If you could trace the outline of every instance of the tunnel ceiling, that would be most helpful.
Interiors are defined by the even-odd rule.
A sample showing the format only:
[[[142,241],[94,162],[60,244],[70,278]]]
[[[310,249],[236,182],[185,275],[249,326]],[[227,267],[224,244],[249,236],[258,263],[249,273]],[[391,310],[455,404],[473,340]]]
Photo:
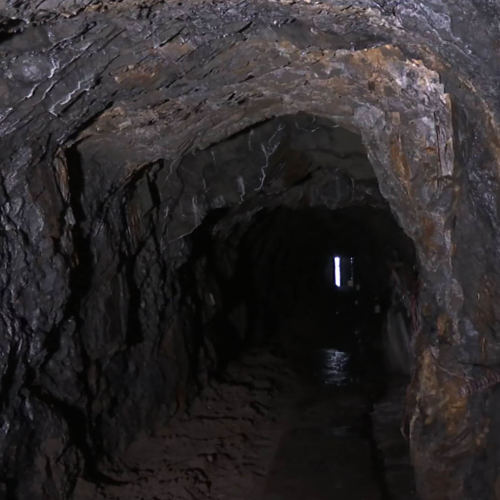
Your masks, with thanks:
[[[189,387],[203,341],[192,319],[197,311],[181,297],[178,272],[193,251],[190,236],[210,214],[228,210],[227,235],[263,209],[285,205],[290,208],[368,206],[392,212],[415,245],[420,268],[422,328],[414,333],[416,366],[407,404],[413,458],[422,499],[490,498],[500,482],[496,476],[500,435],[495,387],[500,354],[498,175],[499,154],[498,2],[457,0],[257,1],[186,1],[8,0],[0,5],[0,222],[0,346],[2,479],[0,493],[21,498],[67,498],[78,476],[111,477],[120,453],[140,429],[149,429],[175,412],[175,396]]]
[[[360,136],[334,124],[328,120],[303,114],[296,114],[261,122],[203,150],[187,154],[175,166],[163,159],[136,167],[136,174],[129,171],[126,178],[122,177],[129,152],[126,148],[110,155],[110,144],[97,135],[83,135],[67,153],[62,168],[69,169],[68,162],[77,157],[82,179],[82,202],[89,210],[86,220],[95,226],[101,223],[112,202],[111,192],[120,197],[128,190],[138,189],[139,205],[130,202],[127,217],[139,220],[145,207],[139,204],[148,203],[140,186],[142,177],[149,179],[149,184],[154,186],[154,193],[149,200],[150,208],[156,207],[164,215],[165,241],[171,243],[191,233],[210,211],[229,207],[247,218],[265,207],[284,205],[291,207],[310,206],[325,206],[333,209],[354,204],[368,204],[372,206],[388,208],[379,191],[376,176],[368,160]],[[94,203],[106,198],[107,207]]]

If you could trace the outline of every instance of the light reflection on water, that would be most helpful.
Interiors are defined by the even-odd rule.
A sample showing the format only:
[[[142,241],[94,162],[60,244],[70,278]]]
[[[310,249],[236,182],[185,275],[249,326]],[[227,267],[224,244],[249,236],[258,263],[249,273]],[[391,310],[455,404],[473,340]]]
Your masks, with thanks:
[[[320,373],[322,383],[326,385],[336,385],[338,386],[347,384],[350,380],[350,375],[348,367],[349,359],[349,355],[345,352],[334,349],[321,349],[319,353],[321,366]]]

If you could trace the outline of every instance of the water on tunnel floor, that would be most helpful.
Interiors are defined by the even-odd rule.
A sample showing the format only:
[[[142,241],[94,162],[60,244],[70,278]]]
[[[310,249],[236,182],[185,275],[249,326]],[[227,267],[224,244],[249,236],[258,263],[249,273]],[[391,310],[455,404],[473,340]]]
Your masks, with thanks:
[[[351,379],[352,375],[350,371],[350,355],[346,352],[341,351],[333,348],[325,348],[323,349],[317,349],[311,352],[311,360],[312,374],[313,378],[317,378],[320,384],[338,386],[348,384]]]
[[[377,371],[377,364],[370,368],[362,367],[360,358],[352,353],[328,345],[323,347],[313,346],[303,346],[292,354],[294,369],[298,375],[299,384],[293,410],[284,427],[276,455],[266,480],[264,491],[253,497],[268,500],[412,500],[416,499],[407,445],[399,431],[406,379],[385,380],[383,374]]]

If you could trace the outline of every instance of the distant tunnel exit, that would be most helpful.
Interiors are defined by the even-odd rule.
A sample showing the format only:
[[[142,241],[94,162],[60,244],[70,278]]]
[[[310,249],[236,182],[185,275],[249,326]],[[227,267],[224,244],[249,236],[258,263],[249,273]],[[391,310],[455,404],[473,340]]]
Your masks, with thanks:
[[[338,256],[333,256],[333,282],[336,288],[350,288],[354,287],[354,257],[350,256],[340,256],[336,255]]]

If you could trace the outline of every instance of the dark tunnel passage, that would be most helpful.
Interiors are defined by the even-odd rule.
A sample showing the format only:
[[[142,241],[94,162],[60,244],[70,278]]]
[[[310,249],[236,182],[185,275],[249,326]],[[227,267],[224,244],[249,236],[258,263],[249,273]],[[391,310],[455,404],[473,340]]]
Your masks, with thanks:
[[[120,152],[110,155],[109,142],[85,133],[67,149],[61,163],[69,171],[68,195],[76,222],[68,225],[67,240],[72,240],[79,252],[69,279],[72,292],[65,313],[81,336],[74,355],[85,368],[82,391],[96,401],[67,421],[85,462],[83,477],[76,482],[75,498],[133,499],[164,494],[164,483],[174,499],[184,498],[184,489],[197,498],[215,498],[231,488],[230,498],[313,499],[340,498],[413,499],[415,488],[407,443],[399,431],[408,434],[404,395],[414,366],[414,339],[419,318],[417,257],[413,241],[404,233],[382,195],[360,136],[323,118],[301,113],[263,121],[209,147],[183,157],[174,176],[172,166],[162,160],[141,168],[120,185],[114,182],[125,158]],[[42,369],[50,383],[63,371],[52,362]],[[162,428],[158,439],[136,437],[139,429]],[[240,441],[222,436],[225,422],[231,422]],[[190,467],[180,470],[172,456],[181,451]],[[211,451],[200,453],[199,442],[211,443]],[[172,458],[159,460],[155,450]],[[258,392],[261,385],[269,386],[264,395]]]
[[[400,227],[383,196],[359,135],[320,117],[300,113],[264,121],[206,149],[184,156],[174,178],[172,167],[161,160],[131,176],[123,186],[106,185],[102,164],[113,177],[124,159],[119,153],[111,156],[99,137],[84,136],[65,152],[77,223],[72,236],[81,253],[72,277],[74,300],[67,306],[78,312],[83,347],[102,381],[95,388],[97,401],[88,431],[79,427],[80,439],[87,447],[85,476],[77,483],[75,498],[84,500],[92,487],[100,498],[138,499],[147,488],[152,498],[164,491],[163,483],[177,483],[167,490],[176,498],[184,498],[181,490],[191,491],[198,498],[214,498],[232,488],[231,498],[349,498],[414,499],[414,484],[407,443],[400,432],[405,411],[405,392],[414,361],[413,343],[418,313],[417,259],[414,244]],[[192,443],[211,443],[210,461],[192,466],[187,474],[171,463],[170,467],[154,462],[158,448],[168,455],[185,448],[186,463],[196,462],[201,450]],[[137,439],[135,425],[160,425],[162,438]],[[147,472],[146,486],[137,480],[120,487],[124,470]],[[241,442],[212,436],[222,434],[221,422],[233,422],[233,435],[248,436]],[[113,425],[119,417],[130,421],[130,428],[118,429]],[[156,413],[158,400],[163,400],[168,419]],[[270,387],[263,395],[256,388],[263,384]],[[148,358],[149,370],[137,368]],[[264,441],[268,444],[256,449],[252,443]],[[238,474],[246,478],[242,484],[234,481]],[[350,449],[350,459],[344,460],[344,449]]]
[[[257,212],[244,234],[224,235],[233,242],[228,249],[224,241],[217,238],[217,225],[225,223],[214,219],[225,215],[209,216],[193,236],[193,260],[186,264],[186,272],[203,265],[206,279],[198,281],[196,275],[187,281],[185,296],[193,293],[193,288],[204,297],[215,297],[209,290],[211,280],[221,295],[218,312],[209,325],[201,326],[215,332],[212,340],[221,359],[230,359],[245,346],[274,341],[285,347],[310,342],[312,346],[327,342],[359,351],[354,344],[370,345],[379,350],[380,358],[384,358],[382,332],[389,311],[405,310],[402,338],[410,339],[412,304],[417,300],[417,263],[412,242],[402,231],[388,210],[358,207],[335,210],[320,207],[299,209],[279,208]],[[386,368],[409,374],[410,351],[408,343],[402,359],[386,359]],[[390,358],[389,349],[385,358]]]
[[[280,422],[282,435],[264,487],[253,492],[254,497],[297,499],[357,498],[406,499],[416,498],[406,442],[399,433],[403,423],[405,393],[413,361],[412,340],[418,291],[417,263],[413,244],[397,224],[389,210],[361,206],[332,210],[322,207],[293,209],[280,207],[257,212],[242,232],[240,225],[228,221],[232,215],[223,209],[210,214],[192,236],[192,257],[182,270],[184,287],[183,296],[193,303],[199,316],[199,326],[218,361],[212,365],[209,377],[226,381],[225,369],[236,359],[245,358],[245,352],[269,352],[280,357],[296,376],[286,382],[297,386],[289,391],[297,406],[292,412],[299,420],[291,430],[288,422]],[[350,449],[350,456],[343,453],[344,447]],[[229,225],[231,232],[220,231]]]

